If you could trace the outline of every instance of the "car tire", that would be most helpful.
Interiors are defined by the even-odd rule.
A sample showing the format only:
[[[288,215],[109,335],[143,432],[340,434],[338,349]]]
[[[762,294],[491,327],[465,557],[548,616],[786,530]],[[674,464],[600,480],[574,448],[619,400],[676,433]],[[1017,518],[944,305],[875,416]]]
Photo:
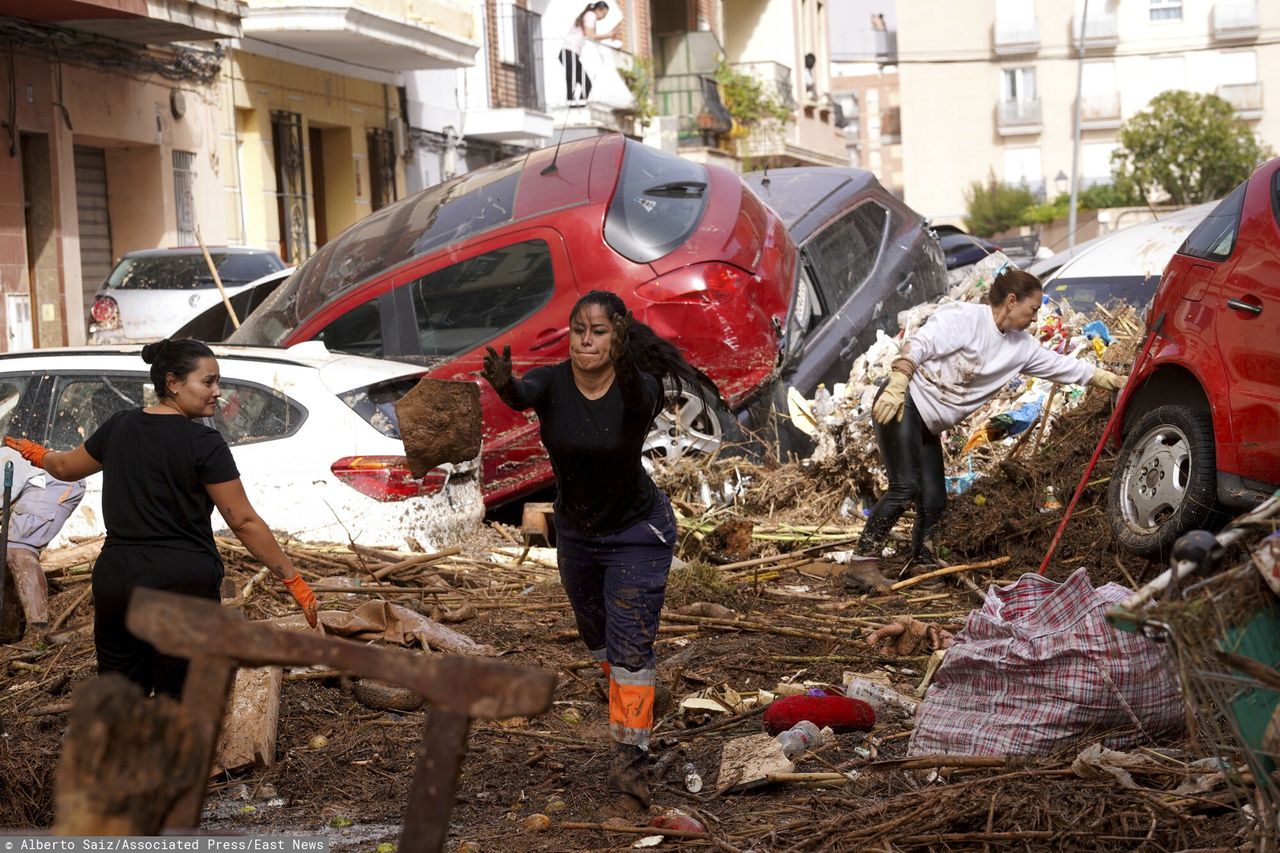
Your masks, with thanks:
[[[669,399],[675,395],[675,384],[665,379],[663,388],[669,400],[655,419],[645,440],[641,456],[648,471],[656,464],[673,463],[687,456],[717,453],[732,455],[743,440],[743,434],[736,419],[724,404],[718,392],[708,383],[703,383],[700,392],[684,384],[680,391],[680,402],[674,403]]]
[[[1116,537],[1127,550],[1141,556],[1157,558],[1166,554],[1178,537],[1187,531],[1204,527],[1213,521],[1217,508],[1217,490],[1213,423],[1209,412],[1186,405],[1167,405],[1153,409],[1138,420],[1123,443],[1108,488],[1108,510],[1109,520]]]

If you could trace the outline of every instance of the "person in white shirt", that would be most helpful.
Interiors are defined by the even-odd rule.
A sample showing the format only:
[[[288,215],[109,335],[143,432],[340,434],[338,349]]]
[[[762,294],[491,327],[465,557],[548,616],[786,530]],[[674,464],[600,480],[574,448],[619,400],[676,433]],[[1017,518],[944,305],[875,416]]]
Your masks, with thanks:
[[[937,565],[928,542],[946,507],[944,461],[939,435],[985,404],[1013,377],[1024,374],[1064,384],[1081,384],[1116,391],[1123,386],[1124,378],[1088,363],[1042,347],[1026,330],[1035,320],[1042,301],[1042,284],[1033,274],[1007,266],[994,276],[987,303],[950,303],[942,305],[904,345],[887,382],[873,402],[872,411],[879,451],[889,479],[889,487],[872,509],[856,550],[863,556],[879,557],[892,527],[910,503],[917,507],[908,563],[918,573]]]
[[[571,103],[578,100],[585,101],[589,98],[592,86],[591,80],[582,67],[582,52],[587,39],[600,40],[609,36],[597,33],[597,25],[610,10],[607,2],[592,2],[587,5],[575,19],[569,31],[565,36],[559,58],[565,70],[566,90],[566,99]]]

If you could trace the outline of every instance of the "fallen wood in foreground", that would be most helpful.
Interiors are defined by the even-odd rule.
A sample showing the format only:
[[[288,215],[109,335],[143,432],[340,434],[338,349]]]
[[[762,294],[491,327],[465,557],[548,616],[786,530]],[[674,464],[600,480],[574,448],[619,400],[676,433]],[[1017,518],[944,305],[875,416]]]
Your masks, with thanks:
[[[910,577],[892,584],[889,589],[896,591],[907,588],[936,577],[1004,565],[1011,560],[1007,555],[989,560],[975,563],[953,565]]]

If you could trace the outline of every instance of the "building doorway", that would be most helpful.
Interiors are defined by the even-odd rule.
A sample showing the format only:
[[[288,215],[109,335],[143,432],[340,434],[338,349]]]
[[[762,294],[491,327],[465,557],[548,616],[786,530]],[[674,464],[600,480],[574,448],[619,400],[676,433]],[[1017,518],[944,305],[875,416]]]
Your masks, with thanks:
[[[108,200],[106,153],[103,148],[75,144],[73,151],[76,183],[76,196],[83,309],[87,317],[98,288],[104,283],[111,270],[113,258]]]
[[[319,127],[308,126],[308,138],[314,220],[315,239],[317,247],[322,247],[329,241],[328,233],[325,188],[326,190],[323,132]]]

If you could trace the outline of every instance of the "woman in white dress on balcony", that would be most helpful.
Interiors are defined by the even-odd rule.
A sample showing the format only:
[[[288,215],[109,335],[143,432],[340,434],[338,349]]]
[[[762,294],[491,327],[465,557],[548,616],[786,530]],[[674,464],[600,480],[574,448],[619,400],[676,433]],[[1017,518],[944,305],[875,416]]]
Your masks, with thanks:
[[[583,68],[582,53],[587,39],[600,40],[608,38],[610,34],[601,35],[597,31],[597,25],[605,17],[609,10],[608,2],[590,2],[576,17],[569,31],[565,36],[559,58],[565,72],[566,90],[566,98],[569,103],[584,102],[590,97],[592,81]]]

